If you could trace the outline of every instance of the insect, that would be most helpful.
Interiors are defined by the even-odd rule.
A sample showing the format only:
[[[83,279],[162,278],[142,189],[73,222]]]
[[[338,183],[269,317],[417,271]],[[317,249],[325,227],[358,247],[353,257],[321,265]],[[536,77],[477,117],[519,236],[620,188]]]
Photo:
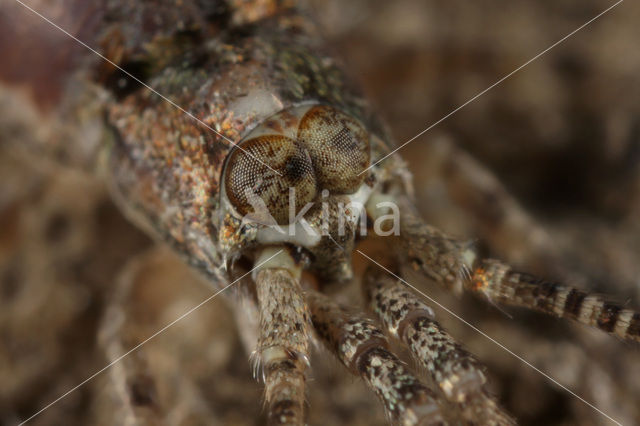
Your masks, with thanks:
[[[345,307],[323,294],[338,286],[355,286],[351,257],[369,256],[396,275],[404,274],[401,265],[449,289],[473,291],[495,303],[512,303],[583,321],[628,340],[638,339],[638,313],[577,290],[535,280],[496,261],[482,262],[472,247],[422,223],[410,204],[403,162],[395,156],[376,164],[388,151],[388,136],[322,46],[311,21],[286,6],[214,4],[205,8],[190,2],[180,9],[166,5],[124,5],[116,2],[100,7],[74,5],[82,18],[74,33],[91,44],[102,47],[107,56],[193,115],[189,116],[118,70],[102,69],[103,63],[63,38],[50,41],[82,66],[96,84],[86,91],[56,92],[54,83],[32,95],[46,112],[47,102],[59,101],[44,147],[68,162],[76,161],[99,169],[119,207],[139,226],[171,246],[219,289],[240,279],[233,291],[245,301],[237,316],[253,317],[254,364],[265,383],[266,416],[271,423],[303,423],[304,399],[312,333],[354,374],[360,376],[377,393],[390,417],[397,422],[435,424],[460,421],[505,424],[513,421],[488,391],[483,367],[437,324],[428,303],[379,266],[372,265],[357,281],[364,286],[367,309],[375,314],[384,329],[361,312],[356,303]],[[399,257],[355,251],[361,214],[346,214],[343,233],[339,232],[340,205],[360,200],[369,219],[384,215],[374,208],[380,200],[393,200],[400,208],[400,235],[384,241],[395,246]],[[388,346],[387,331],[404,342],[427,371],[426,379],[411,371]],[[319,198],[327,190],[328,232],[324,232],[323,208],[310,208],[304,218],[314,232],[305,234],[288,221],[303,211],[305,203]],[[130,398],[142,405],[155,399],[143,380],[128,379]],[[293,227],[295,232],[281,232],[252,219],[260,215],[260,201],[279,227]],[[55,114],[75,117],[80,112],[80,132],[70,133]],[[66,85],[88,79],[63,68],[59,77]],[[295,188],[296,203],[291,203],[288,188]],[[114,359],[122,352],[106,344]],[[41,147],[36,135],[24,141]],[[86,131],[100,127],[104,118],[106,130]]]

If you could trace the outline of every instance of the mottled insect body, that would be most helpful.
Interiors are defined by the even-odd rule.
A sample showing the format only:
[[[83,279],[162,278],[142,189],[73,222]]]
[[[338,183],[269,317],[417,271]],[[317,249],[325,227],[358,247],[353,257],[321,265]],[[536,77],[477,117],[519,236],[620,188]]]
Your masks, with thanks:
[[[256,166],[248,172],[264,180],[279,179],[275,189],[258,188],[278,223],[289,213],[287,202],[276,207],[277,198],[285,188],[295,187],[297,200],[309,202],[325,188],[335,198],[326,202],[335,210],[339,201],[348,203],[350,199],[339,198],[357,192],[365,181],[368,188],[390,177],[373,171],[360,175],[374,159],[381,158],[387,150],[381,138],[376,135],[374,121],[364,108],[364,103],[319,44],[315,27],[303,16],[285,9],[261,20],[251,33],[237,36],[227,44],[223,35],[199,53],[202,62],[196,69],[182,56],[174,60],[182,65],[166,68],[148,80],[150,85],[220,133],[224,139],[151,92],[141,89],[109,106],[109,120],[115,130],[109,156],[112,187],[132,216],[140,218],[163,237],[173,241],[191,262],[196,262],[210,271],[239,256],[241,250],[255,243],[278,243],[267,236],[257,236],[255,227],[241,227],[236,214],[228,214],[228,207],[235,205],[232,213],[249,214],[243,194],[233,186],[256,182],[236,181],[237,173],[227,172],[227,182],[221,182],[225,161],[235,164],[244,157]],[[331,236],[342,241],[314,241],[318,271],[330,265],[333,272],[324,273],[326,279],[344,281],[351,276],[348,265],[355,224],[351,223],[347,236]],[[331,141],[313,140],[315,128],[338,132],[347,131],[347,140],[359,140],[360,146],[344,147],[345,159],[342,163],[326,147]],[[266,156],[264,149],[283,148],[280,160]],[[276,135],[287,138],[268,142],[261,147],[256,142]],[[288,182],[272,172],[273,168],[282,167]],[[289,141],[296,154],[290,156],[283,141]],[[307,222],[319,224],[319,216]],[[186,52],[183,56],[192,57],[194,52]],[[344,259],[336,265],[337,257]]]
[[[34,93],[35,106],[44,117],[43,122],[63,122],[68,129],[88,120],[85,100],[100,95],[100,104],[107,100],[107,132],[91,132],[95,139],[88,141],[79,134],[70,139],[56,126],[47,137],[47,143],[33,142],[39,148],[75,159],[77,152],[88,152],[90,157],[81,161],[94,163],[99,156],[97,147],[107,140],[103,168],[115,197],[131,218],[180,250],[190,262],[213,275],[223,262],[218,243],[222,168],[229,153],[244,136],[278,113],[300,109],[299,105],[323,104],[331,106],[365,125],[367,134],[385,136],[364,102],[323,46],[313,22],[290,6],[276,2],[236,5],[232,2],[213,2],[205,7],[188,1],[178,9],[169,4],[149,5],[137,2],[124,5],[117,1],[88,3],[69,0],[65,14],[55,13],[52,18],[66,15],[61,24],[67,23],[71,14],[85,24],[71,26],[70,31],[88,44],[102,50],[105,56],[155,89],[162,97],[141,87],[139,83],[106,63],[65,36],[54,31],[55,39],[69,54],[76,68],[59,70],[49,92]],[[382,143],[383,138],[374,137],[371,157],[380,158],[386,149]],[[52,110],[47,105],[63,99],[73,110]],[[50,36],[47,30],[30,35],[35,44]],[[45,12],[56,10],[44,1],[35,5]],[[169,103],[167,98],[188,112],[190,116]],[[36,51],[36,58],[49,52]],[[96,117],[101,115],[99,108],[95,108]]]
[[[483,261],[473,247],[425,224],[413,210],[407,172],[398,154],[385,159],[389,137],[323,45],[313,21],[287,1],[182,1],[179,8],[172,2],[87,2],[69,0],[65,11],[78,20],[69,31],[102,51],[119,69],[64,39],[56,40],[77,67],[57,70],[48,91],[21,93],[20,87],[34,87],[41,75],[17,77],[10,66],[0,66],[2,111],[10,126],[0,124],[2,131],[29,147],[100,171],[120,208],[135,223],[169,245],[219,289],[241,278],[238,294],[247,299],[243,315],[254,316],[253,360],[265,383],[266,405],[270,424],[303,424],[305,420],[305,391],[311,338],[319,338],[350,372],[361,377],[380,398],[392,421],[404,424],[481,424],[506,425],[515,423],[488,392],[482,366],[434,321],[433,312],[416,294],[385,276],[368,273],[364,280],[354,276],[352,262],[363,216],[380,220],[386,213],[375,209],[382,201],[400,205],[400,235],[383,240],[387,272],[401,274],[408,268],[450,290],[476,292],[496,302],[522,306],[578,320],[630,340],[640,340],[640,314],[572,289],[537,282],[497,261]],[[392,352],[383,331],[371,318],[320,293],[328,284],[362,285],[370,309],[393,337],[399,338],[429,375],[426,384]],[[42,130],[37,132],[11,111],[18,103],[24,116],[41,118]],[[58,17],[51,3],[44,0],[36,5]],[[32,41],[41,43],[49,34],[34,31]],[[36,62],[51,52],[35,49]]]

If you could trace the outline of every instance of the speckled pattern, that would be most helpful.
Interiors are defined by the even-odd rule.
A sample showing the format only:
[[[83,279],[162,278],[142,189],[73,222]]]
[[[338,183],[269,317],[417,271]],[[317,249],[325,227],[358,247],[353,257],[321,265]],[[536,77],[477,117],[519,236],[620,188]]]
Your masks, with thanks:
[[[500,303],[532,309],[555,316],[571,319],[607,332],[626,340],[640,342],[640,312],[630,309],[624,308],[622,304],[609,301],[605,297],[587,292],[568,286],[546,281],[528,274],[515,272],[508,265],[496,260],[484,260],[474,271],[472,278],[467,287],[472,291],[476,292],[490,300]]]
[[[70,185],[59,177],[83,171],[98,172],[122,211],[146,233],[164,241],[205,277],[209,287],[220,288],[250,261],[220,254],[219,199],[221,165],[236,142],[275,112],[302,104],[329,105],[362,123],[371,139],[371,160],[379,158],[391,140],[325,47],[314,22],[285,0],[153,0],[144,2],[64,0],[24,0],[187,109],[223,137],[170,106],[10,0],[0,5],[0,138],[2,189],[0,193],[0,312],[1,350],[0,422],[17,423],[151,335],[211,293],[172,254],[155,250],[139,255],[151,242],[123,220],[101,185],[82,175]],[[488,299],[570,318],[631,340],[640,332],[638,312],[573,287],[544,282],[497,261],[484,261],[473,271],[465,238],[481,238],[476,257],[488,251],[522,269],[637,300],[638,153],[637,144],[637,54],[636,5],[627,2],[530,68],[517,77],[439,127],[453,130],[451,137],[433,132],[402,150],[418,175],[414,193],[407,184],[409,174],[398,156],[363,181],[389,194],[415,194],[422,213],[445,233],[416,219],[405,226],[400,247],[383,242],[382,254],[408,261],[408,269],[420,273],[416,285],[435,280],[458,292],[463,286]],[[371,0],[347,2],[320,0],[323,9],[339,4],[338,17],[326,28],[363,25],[382,37],[371,44],[349,29],[340,35],[352,74],[365,79],[399,137],[410,136],[546,46],[602,9],[597,2],[474,4]],[[255,285],[248,278],[229,291],[233,314],[221,308],[221,297],[206,317],[196,317],[167,332],[166,339],[144,346],[38,418],[44,424],[168,423],[173,424],[255,424],[270,414],[260,410],[261,386],[251,381],[233,321],[252,350],[258,330]],[[638,365],[636,348],[590,329],[522,310],[512,317],[465,297],[449,301],[455,310],[622,423],[637,424]],[[447,329],[482,359],[502,399],[524,424],[600,424],[607,421],[580,401],[550,385],[515,358],[440,315]],[[385,420],[360,380],[350,380],[330,360],[316,359],[310,424],[369,424]],[[353,334],[338,345],[369,385],[397,393],[391,386],[409,370],[387,349],[375,327],[360,326],[363,316],[347,313],[357,321],[345,325]],[[359,280],[350,267],[355,240],[350,236],[325,240],[314,254],[294,251],[308,262],[309,288],[329,290],[332,283],[351,293]],[[425,308],[413,301],[408,308],[388,311],[405,320],[389,320],[417,342],[438,341],[444,354],[459,355]],[[289,402],[301,395],[284,388],[271,420],[300,418]],[[274,384],[295,376],[291,389],[299,389],[299,367],[283,358],[274,364]],[[475,146],[483,158],[491,160],[503,183],[459,147]],[[550,201],[553,227],[549,231],[534,218]],[[395,89],[419,73],[427,82],[404,91]],[[411,423],[435,407],[427,404],[424,411],[406,411],[402,421]],[[505,189],[513,190],[538,212],[526,212]],[[351,309],[360,299],[331,294]],[[547,150],[561,151],[554,161],[536,154]],[[529,184],[520,181],[525,170],[536,170]],[[412,62],[411,48],[417,44],[423,56]],[[28,154],[16,163],[5,152]],[[359,343],[367,335],[376,347]]]
[[[370,309],[375,313],[392,335],[398,337],[407,346],[420,365],[425,367],[435,386],[451,405],[454,413],[469,424],[504,425],[514,425],[515,421],[498,405],[485,386],[486,380],[483,367],[472,354],[467,351],[458,343],[435,321],[433,311],[425,304],[409,289],[377,266],[370,266],[364,277],[365,292],[369,300]]]
[[[330,193],[347,194],[355,192],[361,185],[367,176],[365,170],[369,167],[371,151],[369,141],[370,136],[362,124],[350,116],[328,106],[317,106],[310,109],[301,120],[298,132],[298,139],[308,147],[321,189],[327,189]]]
[[[470,243],[456,240],[429,226],[412,213],[404,213],[404,232],[400,240],[414,269],[437,282],[446,284],[450,288],[459,292],[465,289],[478,294],[491,302],[528,308],[556,316],[575,320],[583,324],[595,327],[629,341],[640,341],[640,311],[623,308],[621,304],[607,301],[604,297],[556,283],[546,281],[530,274],[513,272],[510,266],[498,260],[490,259],[482,260]]]
[[[360,375],[382,400],[389,414],[394,420],[404,424],[427,424],[432,425],[445,424],[439,403],[432,391],[418,381],[416,377],[404,367],[402,363],[388,348],[388,343],[382,332],[371,321],[336,304],[327,297],[313,291],[308,295],[314,327],[319,336],[352,373]]]
[[[415,270],[420,272],[449,289],[458,293],[461,291],[466,272],[464,263],[461,257],[463,251],[468,244],[454,239],[438,229],[424,223],[415,213],[413,208],[407,200],[398,200],[401,207],[401,231],[400,246],[408,264]]]
[[[254,361],[258,364],[255,368],[260,372],[265,383],[265,397],[270,424],[295,425],[304,423],[305,381],[305,372],[309,362],[310,316],[299,284],[289,271],[282,269],[264,269],[257,274],[256,281],[257,296],[260,308],[260,333]]]
[[[183,254],[186,260],[217,281],[222,280],[219,268],[223,261],[217,242],[221,218],[218,212],[221,169],[227,154],[242,137],[262,121],[278,112],[305,102],[326,103],[356,117],[372,132],[384,136],[383,128],[323,44],[314,22],[285,2],[274,1],[202,3],[190,0],[176,8],[172,2],[150,3],[111,1],[83,6],[83,2],[69,0],[63,25],[76,14],[78,20],[90,15],[84,26],[69,26],[70,32],[76,34],[91,46],[100,47],[106,57],[145,82],[166,98],[161,98],[90,52],[62,38],[65,48],[71,52],[77,67],[62,69],[55,99],[67,107],[50,110],[42,107],[44,92],[35,92],[23,107],[43,124],[52,123],[48,132],[36,131],[25,122],[19,127],[9,119],[12,134],[18,135],[37,150],[65,155],[72,151],[74,161],[92,169],[99,162],[101,173],[108,181],[114,197],[128,216],[140,226],[166,241]],[[23,39],[39,47],[50,36],[50,29],[29,34]],[[0,66],[0,78],[7,84],[16,84],[15,69]],[[70,133],[66,130],[88,122],[92,127],[90,144],[82,133]],[[47,0],[33,4],[54,18],[62,14]],[[30,49],[31,57],[44,61],[51,51]],[[85,98],[92,98],[103,107],[80,109]],[[21,13],[21,5],[6,6],[10,13]],[[42,76],[35,75],[25,83],[34,85]],[[8,104],[4,108],[15,111],[16,106]],[[167,98],[179,106],[182,110],[168,103]],[[59,31],[53,29],[51,33],[59,37]]]

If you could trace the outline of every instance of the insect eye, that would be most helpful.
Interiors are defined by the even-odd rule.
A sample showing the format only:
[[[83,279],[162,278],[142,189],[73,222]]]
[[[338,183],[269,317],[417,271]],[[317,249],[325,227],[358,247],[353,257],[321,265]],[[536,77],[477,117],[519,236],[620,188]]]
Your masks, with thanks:
[[[370,158],[369,138],[368,133],[360,123],[351,117],[331,107],[325,106],[316,106],[307,111],[300,123],[297,138],[309,151],[314,167],[319,186],[332,192],[346,194],[355,192],[361,185],[365,177],[364,171],[369,166]]]
[[[227,164],[225,174],[225,188],[227,196],[238,212],[243,216],[249,213],[260,215],[267,212],[261,211],[261,202],[278,224],[288,224],[290,219],[289,204],[289,187],[295,190],[295,213],[316,197],[317,188],[312,163],[308,152],[289,138],[281,135],[264,135],[243,142],[241,148],[232,152]]]

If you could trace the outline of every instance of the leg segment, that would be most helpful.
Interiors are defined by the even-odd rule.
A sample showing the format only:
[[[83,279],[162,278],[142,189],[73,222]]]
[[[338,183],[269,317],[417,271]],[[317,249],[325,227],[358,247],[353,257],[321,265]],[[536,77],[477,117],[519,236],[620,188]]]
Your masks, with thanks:
[[[531,275],[513,271],[509,266],[499,261],[490,259],[480,261],[466,286],[468,290],[481,294],[490,300],[507,305],[523,307],[559,317],[571,319],[615,335],[625,340],[640,341],[640,312],[623,308],[620,304],[608,302],[601,296],[584,292],[575,288],[539,279]]]
[[[447,235],[438,229],[424,223],[414,211],[410,203],[404,199],[398,201],[402,215],[400,222],[400,245],[407,262],[415,269],[426,275],[433,280],[443,285],[448,289],[459,294],[463,291],[463,284],[469,275],[467,264],[464,259],[464,255],[470,243],[461,242]]]
[[[277,265],[270,263],[256,273],[255,281],[260,313],[260,321],[258,347],[252,356],[254,360],[256,374],[261,370],[265,386],[265,397],[268,410],[268,419],[270,425],[304,425],[305,381],[305,371],[308,365],[308,344],[310,325],[309,312],[302,293],[297,274],[283,264]],[[284,253],[280,256],[289,256]]]
[[[409,347],[410,351],[420,364],[425,367],[432,380],[448,401],[466,422],[476,422],[487,425],[511,425],[515,423],[501,408],[488,392],[485,386],[486,380],[482,367],[475,357],[463,348],[435,321],[433,311],[404,286],[378,268],[369,267],[364,278],[364,289],[370,308],[374,311],[391,334],[398,338]]]
[[[313,324],[317,332],[329,348],[352,373],[360,375],[371,389],[378,395],[392,419],[403,425],[440,425],[445,424],[440,407],[434,394],[411,374],[396,356],[389,351],[387,341],[383,334],[370,320],[352,313],[334,303],[326,296],[313,292],[308,295]]]
[[[403,211],[400,244],[406,258],[415,269],[438,282],[456,290],[460,284],[466,290],[481,294],[493,302],[532,309],[559,317],[569,318],[631,341],[640,341],[640,312],[622,308],[619,304],[606,302],[602,297],[558,284],[543,281],[528,274],[514,272],[508,265],[496,260],[478,260],[478,255],[469,245],[455,240],[425,224],[407,207]]]

